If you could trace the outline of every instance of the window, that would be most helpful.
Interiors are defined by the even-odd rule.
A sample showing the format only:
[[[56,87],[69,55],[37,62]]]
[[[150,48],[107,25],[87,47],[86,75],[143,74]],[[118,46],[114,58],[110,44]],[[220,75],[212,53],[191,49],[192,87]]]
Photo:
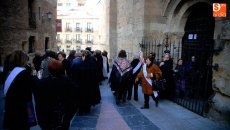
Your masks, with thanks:
[[[80,34],[76,34],[76,43],[82,43],[81,36]]]
[[[58,6],[62,6],[63,4],[62,3],[58,3]]]
[[[34,46],[35,42],[35,36],[30,36],[29,39],[29,44],[28,53],[32,53],[35,52],[35,44]]]
[[[66,23],[66,27],[67,29],[70,28],[70,23]]]
[[[27,41],[22,41],[21,45],[23,45],[21,47],[23,51],[26,51],[27,46],[26,48],[27,44],[28,45]]]
[[[57,40],[60,41],[60,34],[57,34]]]
[[[45,50],[49,49],[49,37],[45,37]]]
[[[91,35],[89,34],[87,34],[87,41],[91,41]]]
[[[197,39],[197,34],[188,34],[188,38],[189,40],[193,40]]]
[[[71,38],[70,34],[66,34],[66,40],[69,41],[71,40]]]
[[[80,23],[76,23],[76,30],[77,32],[81,32],[82,31],[80,27]]]
[[[80,28],[80,23],[76,23],[76,28]]]
[[[93,32],[92,24],[88,22],[87,25],[86,32]]]
[[[91,28],[91,23],[87,23],[87,28]]]
[[[71,3],[66,3],[66,6],[71,6]]]
[[[76,40],[80,40],[81,38],[80,39],[80,34],[76,34]]]
[[[72,31],[71,28],[71,24],[70,23],[66,23],[66,31]]]
[[[39,19],[40,21],[41,13],[41,8],[39,6],[38,11],[39,15]]]

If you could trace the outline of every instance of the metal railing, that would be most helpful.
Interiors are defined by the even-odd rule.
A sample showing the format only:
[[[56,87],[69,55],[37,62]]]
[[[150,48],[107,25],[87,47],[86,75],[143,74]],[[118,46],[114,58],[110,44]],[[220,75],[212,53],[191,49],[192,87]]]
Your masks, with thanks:
[[[185,67],[187,67],[188,61],[184,60],[185,59],[190,59],[191,55],[186,55],[182,53],[187,53],[186,50],[199,52],[199,57],[197,57],[197,59],[201,59],[197,62],[198,66],[197,70],[194,75],[190,72],[186,72],[185,85],[185,89],[182,93],[178,94],[178,89],[177,85],[178,82],[175,76],[175,73],[173,73],[173,84],[170,85],[174,87],[173,88],[173,99],[169,99],[180,105],[200,115],[205,116],[205,113],[210,103],[210,100],[209,100],[213,93],[211,79],[212,81],[212,49],[206,47],[204,48],[194,48],[192,43],[190,46],[183,46],[182,41],[171,41],[167,39],[162,40],[156,39],[150,39],[144,38],[139,45],[143,53],[144,57],[148,56],[151,53],[155,53],[155,58],[158,65],[162,60],[163,56],[165,52],[170,52],[171,58],[172,59],[174,64],[174,68],[175,68],[177,60],[179,59],[183,59]],[[208,59],[207,60],[207,55],[210,55]],[[206,41],[202,41],[203,44]],[[182,50],[185,49],[184,51]],[[203,61],[208,61],[206,62]]]

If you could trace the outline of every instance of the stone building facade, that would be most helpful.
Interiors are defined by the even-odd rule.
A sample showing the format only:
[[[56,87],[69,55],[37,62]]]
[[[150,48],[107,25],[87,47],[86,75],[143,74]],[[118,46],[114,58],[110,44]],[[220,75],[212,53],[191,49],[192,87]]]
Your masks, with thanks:
[[[198,51],[201,46],[206,52],[203,64],[205,64],[209,57],[209,64],[215,64],[215,70],[211,69],[212,73],[212,84],[209,86],[213,88],[214,94],[212,98],[211,96],[209,110],[207,116],[220,122],[229,124],[230,116],[230,88],[229,84],[230,78],[229,71],[230,61],[228,58],[230,53],[229,49],[230,41],[230,30],[229,32],[230,24],[230,8],[228,8],[226,17],[220,18],[216,18],[212,17],[212,9],[213,3],[227,3],[227,8],[230,4],[228,0],[155,0],[101,0],[106,17],[103,23],[105,27],[103,38],[106,44],[109,44],[109,55],[110,59],[116,58],[119,51],[124,48],[127,52],[130,59],[132,54],[141,50],[139,43],[145,38],[156,39],[163,42],[166,33],[169,39],[182,44],[182,50],[179,51],[181,57],[191,56],[193,52],[189,53],[192,50],[186,49],[192,45],[197,46],[194,51],[199,58],[199,53],[203,53],[203,51]],[[200,40],[198,45],[194,44],[191,40]],[[207,51],[205,48],[211,48]]]
[[[33,55],[35,52],[39,52],[43,53],[47,49],[56,49],[56,26],[55,22],[56,18],[56,12],[57,0],[25,0],[15,1],[9,0],[11,1],[1,1],[0,6],[0,45],[0,51],[1,65],[5,57],[5,56],[13,51],[18,49],[23,50],[29,54],[29,55]]]
[[[105,44],[104,46],[100,40],[100,12],[101,12],[99,8],[98,10],[98,5],[100,9],[100,5],[94,4],[92,4],[92,1],[81,1],[71,0],[67,1],[63,0],[59,0],[58,2],[57,11],[57,20],[61,20],[62,28],[60,31],[57,31],[57,41],[58,51],[63,51],[67,53],[67,56],[71,50],[76,50],[78,51],[83,50],[88,47],[92,49],[93,50],[99,50],[103,51],[105,48]]]

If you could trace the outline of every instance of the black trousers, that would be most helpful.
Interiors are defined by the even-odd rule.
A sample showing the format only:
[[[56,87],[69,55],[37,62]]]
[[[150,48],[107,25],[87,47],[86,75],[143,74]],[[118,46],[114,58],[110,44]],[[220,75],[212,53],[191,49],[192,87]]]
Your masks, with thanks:
[[[132,94],[132,90],[134,87],[134,100],[138,100],[138,83],[134,83],[136,82],[134,80],[133,82],[129,88],[128,89],[128,94],[127,99],[130,100],[131,100]]]
[[[158,97],[155,97],[154,94],[148,95],[150,94],[144,94],[144,107],[147,107],[148,109],[149,105],[149,97],[151,96],[153,100],[154,100],[157,105],[158,103]]]

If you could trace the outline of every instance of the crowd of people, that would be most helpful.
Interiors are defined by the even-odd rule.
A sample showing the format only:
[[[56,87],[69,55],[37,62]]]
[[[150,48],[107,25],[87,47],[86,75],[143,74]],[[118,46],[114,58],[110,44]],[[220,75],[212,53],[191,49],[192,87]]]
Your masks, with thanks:
[[[57,53],[48,49],[43,56],[37,52],[32,60],[30,60],[28,55],[24,52],[20,50],[17,50],[8,55],[4,62],[4,66],[3,73],[5,82],[3,83],[5,99],[4,111],[3,128],[11,130],[29,130],[30,127],[38,124],[42,130],[68,130],[70,125],[71,120],[75,114],[85,114],[91,111],[92,107],[100,103],[101,99],[101,95],[99,87],[100,83],[105,79],[108,78],[108,64],[107,53],[106,51],[102,52],[98,50],[92,52],[90,48],[87,48],[79,52],[71,51],[67,58],[64,52]]]
[[[42,130],[50,130],[54,129],[69,130],[70,122],[76,113],[80,114],[89,113],[93,107],[101,102],[101,95],[99,87],[102,81],[108,78],[108,83],[115,97],[116,105],[131,99],[133,94],[133,100],[138,101],[138,86],[141,86],[144,97],[144,102],[141,109],[149,109],[149,96],[155,101],[156,108],[158,106],[159,98],[164,98],[171,99],[176,95],[180,97],[183,97],[189,94],[193,94],[193,86],[186,87],[186,74],[188,73],[193,74],[197,68],[194,55],[191,61],[186,65],[183,64],[183,60],[179,59],[174,70],[173,67],[173,61],[170,57],[170,53],[166,52],[163,57],[160,63],[156,62],[154,53],[150,53],[147,57],[143,57],[143,53],[141,51],[133,54],[133,58],[131,61],[127,59],[127,55],[125,50],[120,50],[118,54],[117,58],[113,59],[112,68],[110,73],[107,52],[98,50],[93,51],[89,47],[79,52],[72,50],[67,57],[65,52],[60,52],[57,53],[48,49],[43,56],[37,52],[31,61],[26,53],[20,50],[17,50],[8,55],[4,63],[4,92],[5,98],[4,119],[3,124],[5,129],[14,130],[19,129],[28,130],[32,126],[38,124]],[[195,79],[193,78],[189,78],[188,82],[193,83]]]
[[[140,108],[145,109],[149,109],[149,96],[155,101],[155,105],[158,106],[159,98],[166,99],[172,99],[176,97],[182,98],[186,97],[190,97],[194,95],[196,85],[195,85],[198,75],[198,66],[194,55],[191,59],[187,64],[183,64],[183,60],[179,59],[177,63],[175,68],[173,68],[173,60],[170,55],[170,51],[165,51],[162,60],[158,63],[155,58],[155,53],[150,53],[147,57],[143,57],[143,52],[134,53],[132,62],[128,61],[125,50],[121,50],[118,55],[118,57],[114,60],[112,68],[110,75],[109,81],[111,89],[114,93],[117,105],[118,104],[123,101],[124,102],[127,100],[131,100],[133,90],[133,97],[135,101],[138,101],[138,85],[140,84],[142,91],[144,95],[144,105]]]

